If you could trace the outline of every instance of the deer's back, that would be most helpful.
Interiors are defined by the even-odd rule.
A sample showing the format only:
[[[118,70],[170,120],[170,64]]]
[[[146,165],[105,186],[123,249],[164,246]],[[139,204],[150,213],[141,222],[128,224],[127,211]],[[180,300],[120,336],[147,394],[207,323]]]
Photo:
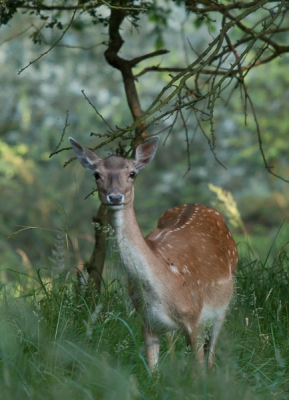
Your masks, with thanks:
[[[235,242],[221,214],[212,208],[196,204],[178,206],[165,212],[159,219],[157,228],[146,237],[146,242],[159,259],[162,267],[159,271],[167,281],[172,291],[181,287],[186,288],[191,292],[202,292],[205,301],[214,302],[215,293],[221,302],[225,302],[230,299],[233,285],[232,276],[236,269],[237,263],[237,250]]]

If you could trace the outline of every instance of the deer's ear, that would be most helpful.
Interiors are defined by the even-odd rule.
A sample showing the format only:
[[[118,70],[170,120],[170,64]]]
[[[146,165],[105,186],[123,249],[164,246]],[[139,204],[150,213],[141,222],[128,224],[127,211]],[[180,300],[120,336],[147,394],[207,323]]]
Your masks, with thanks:
[[[135,156],[133,160],[134,163],[137,170],[139,170],[143,168],[149,164],[152,160],[156,152],[159,140],[159,137],[153,137],[137,147],[135,152]]]
[[[75,152],[78,159],[84,168],[88,169],[89,170],[94,171],[97,167],[98,162],[101,160],[98,156],[88,149],[82,146],[72,138],[70,137],[69,136],[69,140]]]

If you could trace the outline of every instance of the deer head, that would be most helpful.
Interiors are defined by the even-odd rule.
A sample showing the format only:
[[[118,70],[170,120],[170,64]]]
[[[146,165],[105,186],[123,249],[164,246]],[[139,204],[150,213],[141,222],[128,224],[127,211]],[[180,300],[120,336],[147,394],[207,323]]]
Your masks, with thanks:
[[[126,159],[116,156],[112,156],[102,159],[90,150],[82,146],[70,137],[69,139],[78,159],[83,167],[93,172],[97,184],[99,200],[111,210],[120,210],[133,202],[134,194],[133,186],[135,178],[138,172],[152,161],[156,151],[159,139],[158,137],[154,137],[148,140],[136,148],[134,158],[130,159]]]

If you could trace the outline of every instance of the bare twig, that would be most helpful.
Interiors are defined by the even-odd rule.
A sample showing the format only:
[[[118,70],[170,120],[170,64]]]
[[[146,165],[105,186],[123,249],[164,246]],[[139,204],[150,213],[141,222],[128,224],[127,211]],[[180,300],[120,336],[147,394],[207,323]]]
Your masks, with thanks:
[[[141,76],[151,71],[164,72],[180,72],[185,71],[186,68],[174,67],[164,67],[162,68],[158,66],[150,66],[152,67],[147,67],[138,73],[134,75],[135,80],[136,79]]]
[[[289,183],[289,180],[288,180],[277,174],[272,171],[273,167],[274,166],[269,166],[263,147],[262,138],[261,132],[257,116],[253,102],[250,96],[246,90],[246,95],[250,104],[254,119],[256,127],[258,140],[259,145],[259,149],[261,153],[264,165],[267,171],[272,175],[288,183]]]
[[[94,109],[97,114],[108,127],[109,128],[112,133],[113,131],[113,129],[110,125],[103,117],[98,111],[96,108],[91,102],[86,95],[84,91],[85,90],[81,90],[82,93],[85,98],[91,106]]]
[[[58,144],[53,151],[49,156],[50,159],[54,154],[57,154],[57,152],[60,146],[63,141],[63,138],[65,134],[66,130],[66,129],[69,125],[68,122],[69,112],[67,109],[66,114],[65,124],[64,126],[60,140]]]
[[[198,121],[198,126],[199,126],[202,133],[206,139],[212,153],[217,163],[221,166],[226,170],[228,170],[227,169],[223,163],[218,159],[215,149],[213,147],[210,139],[206,133],[204,129],[198,116],[197,111],[193,110],[195,111],[196,120]]]
[[[98,191],[98,189],[96,188],[92,190],[84,199],[85,200],[92,195]]]
[[[37,58],[26,66],[22,68],[21,69],[18,73],[18,75],[19,75],[30,66],[39,60],[45,55],[49,53],[62,39],[71,26],[76,14],[78,7],[78,5],[77,5],[74,11],[71,19],[68,25],[60,37],[48,50],[43,53]]]
[[[16,38],[17,37],[21,36],[33,27],[32,23],[31,25],[30,25],[25,29],[21,31],[14,35],[10,36],[3,41],[0,45],[1,46],[5,43]]]
[[[171,125],[163,143],[163,146],[165,146],[167,140],[170,135],[175,124],[177,120],[178,116],[178,110],[175,114],[175,117],[172,124]]]
[[[183,124],[185,131],[185,136],[186,144],[187,156],[188,166],[187,170],[184,175],[183,178],[188,174],[191,169],[190,149],[190,146],[188,134],[188,130],[187,123],[184,117],[182,109],[180,109],[180,116],[183,123]],[[180,100],[178,101],[181,101],[180,97],[179,98]]]
[[[229,10],[238,9],[250,8],[254,6],[259,2],[255,0],[253,1],[248,3],[242,2],[237,2],[233,4],[229,4],[227,5],[223,4],[219,4],[217,1],[209,0],[211,1],[203,0],[198,0],[197,2],[206,6],[208,6],[203,8],[192,6],[188,6],[187,9],[201,14],[208,14],[206,13],[211,12],[218,11],[224,13],[224,12],[228,12]],[[271,0],[269,0],[270,3]]]
[[[110,8],[111,9],[125,11],[134,11],[141,12],[139,11],[144,11],[148,10],[146,8],[136,7],[128,7],[118,6],[114,6],[108,3],[104,0],[100,0],[100,3],[104,4]]]

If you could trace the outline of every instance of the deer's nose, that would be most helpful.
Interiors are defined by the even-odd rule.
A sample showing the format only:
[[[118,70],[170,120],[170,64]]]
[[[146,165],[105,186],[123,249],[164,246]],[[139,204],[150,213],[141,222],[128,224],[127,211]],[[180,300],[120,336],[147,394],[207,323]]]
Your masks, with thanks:
[[[109,195],[108,198],[109,203],[112,204],[118,205],[122,203],[123,199],[123,195]]]

